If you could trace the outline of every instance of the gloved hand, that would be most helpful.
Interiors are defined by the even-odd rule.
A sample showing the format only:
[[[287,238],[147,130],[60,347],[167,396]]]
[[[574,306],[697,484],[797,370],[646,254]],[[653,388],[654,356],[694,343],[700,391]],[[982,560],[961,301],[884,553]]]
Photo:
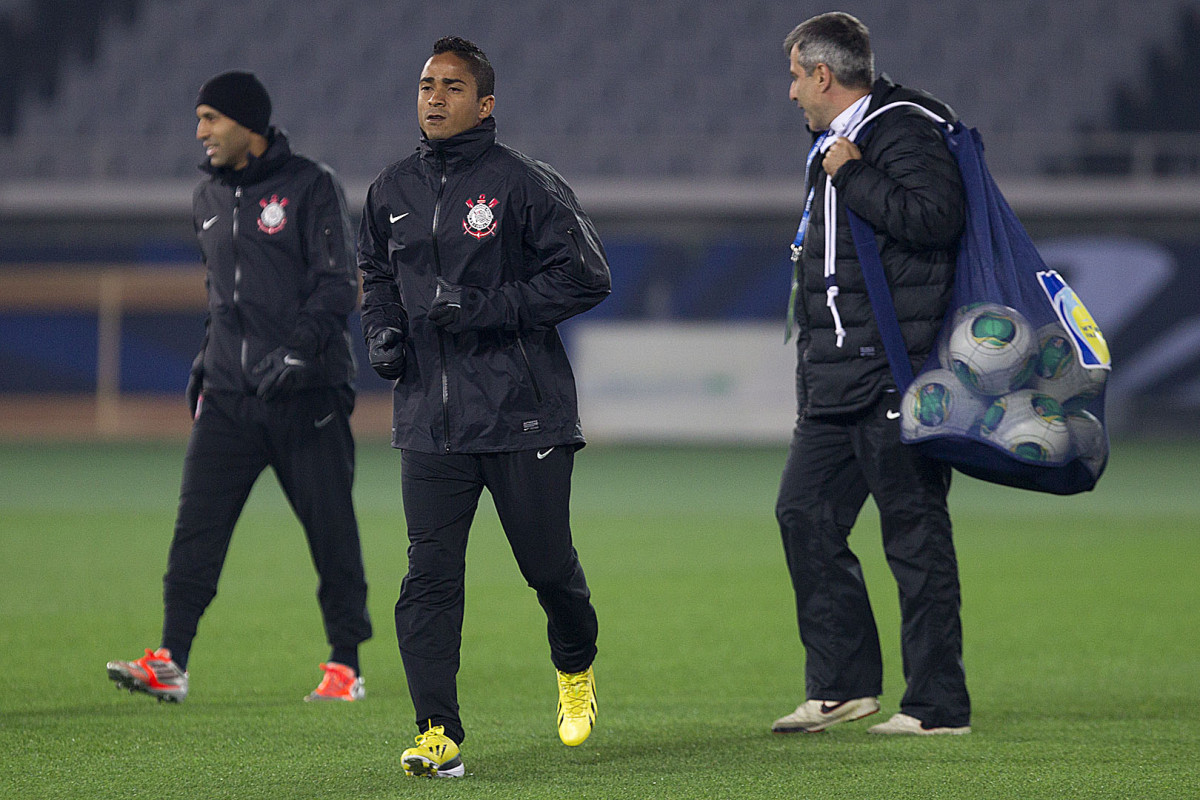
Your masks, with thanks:
[[[191,366],[185,394],[192,417],[195,419],[202,391],[204,371],[204,354],[202,350],[195,358]]]
[[[270,402],[280,398],[306,385],[312,376],[313,366],[311,359],[301,357],[286,347],[279,347],[269,353],[253,368],[252,373],[259,381],[257,392],[258,396],[265,401]]]
[[[458,324],[462,317],[462,287],[451,284],[440,277],[437,280],[437,289],[434,300],[429,310],[428,317],[431,322],[452,332],[462,332]]]
[[[404,372],[406,355],[403,333],[398,329],[389,327],[378,331],[367,340],[369,359],[371,366],[380,377],[389,380],[395,380],[401,378]]]

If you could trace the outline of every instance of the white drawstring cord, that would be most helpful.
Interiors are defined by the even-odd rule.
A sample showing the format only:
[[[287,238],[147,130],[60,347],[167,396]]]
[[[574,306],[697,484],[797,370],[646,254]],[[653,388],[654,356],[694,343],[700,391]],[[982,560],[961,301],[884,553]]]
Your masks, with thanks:
[[[829,176],[825,175],[824,207],[826,223],[825,234],[824,274],[826,281],[826,305],[830,310],[834,321],[837,347],[842,348],[846,333],[835,301],[840,291],[836,281],[837,219],[836,190]]]

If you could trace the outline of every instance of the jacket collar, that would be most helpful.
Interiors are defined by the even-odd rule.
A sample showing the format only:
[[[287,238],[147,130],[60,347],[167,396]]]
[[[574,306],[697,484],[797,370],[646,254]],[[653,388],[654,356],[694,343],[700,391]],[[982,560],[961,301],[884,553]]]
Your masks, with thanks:
[[[958,118],[953,109],[943,102],[923,91],[903,86],[892,81],[887,74],[880,74],[872,86],[870,103],[867,110],[867,115],[889,103],[900,101],[909,101],[925,107],[950,122],[956,122]]]
[[[447,164],[470,163],[478,158],[496,142],[496,123],[494,117],[488,116],[476,126],[447,139],[430,140],[422,136],[419,147],[421,158],[432,160],[444,156]]]
[[[230,185],[256,183],[275,171],[291,157],[292,153],[286,134],[282,130],[272,126],[268,131],[268,147],[262,156],[257,157],[251,154],[247,166],[241,170],[236,170],[226,167],[216,168],[206,161],[199,165],[200,170],[214,176],[218,181]]]

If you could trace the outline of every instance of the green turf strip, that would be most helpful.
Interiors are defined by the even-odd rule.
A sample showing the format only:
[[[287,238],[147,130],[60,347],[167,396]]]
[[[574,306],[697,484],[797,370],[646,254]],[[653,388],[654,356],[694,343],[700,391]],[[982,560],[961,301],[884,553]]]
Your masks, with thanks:
[[[554,732],[555,691],[540,608],[518,574],[489,503],[482,503],[468,555],[468,604],[460,695],[469,738],[462,751],[469,778],[435,782],[404,778],[398,756],[415,733],[390,616],[406,560],[397,453],[375,445],[360,446],[356,491],[376,634],[361,650],[368,699],[350,706],[301,703],[320,678],[317,664],[327,656],[315,600],[315,578],[300,530],[269,473],[256,488],[235,536],[218,597],[205,617],[191,658],[192,695],[179,707],[116,691],[105,677],[104,662],[158,644],[160,593],[183,456],[180,445],[0,445],[0,798],[458,798],[1187,798],[1200,796],[1200,491],[1200,446],[1118,443],[1097,492],[1065,499],[1003,489],[956,477],[951,499],[962,578],[967,673],[974,703],[973,733],[965,737],[879,739],[865,734],[866,725],[896,711],[902,689],[895,590],[880,551],[875,507],[869,502],[851,539],[866,571],[885,648],[884,714],[819,735],[771,736],[769,723],[802,700],[802,658],[772,505],[786,448],[588,447],[577,456],[573,527],[601,621],[598,729],[582,748],[564,748]]]

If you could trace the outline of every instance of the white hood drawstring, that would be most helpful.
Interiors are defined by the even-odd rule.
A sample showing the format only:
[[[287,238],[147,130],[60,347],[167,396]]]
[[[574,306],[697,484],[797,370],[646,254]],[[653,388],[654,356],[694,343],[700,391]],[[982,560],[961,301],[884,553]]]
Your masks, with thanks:
[[[837,218],[836,205],[836,190],[827,174],[824,178],[826,183],[824,197],[824,210],[826,222],[825,233],[825,246],[824,273],[826,289],[826,305],[830,310],[834,321],[837,347],[842,348],[846,332],[843,326],[836,302],[839,290],[836,280],[836,249],[837,237],[836,222]]]

